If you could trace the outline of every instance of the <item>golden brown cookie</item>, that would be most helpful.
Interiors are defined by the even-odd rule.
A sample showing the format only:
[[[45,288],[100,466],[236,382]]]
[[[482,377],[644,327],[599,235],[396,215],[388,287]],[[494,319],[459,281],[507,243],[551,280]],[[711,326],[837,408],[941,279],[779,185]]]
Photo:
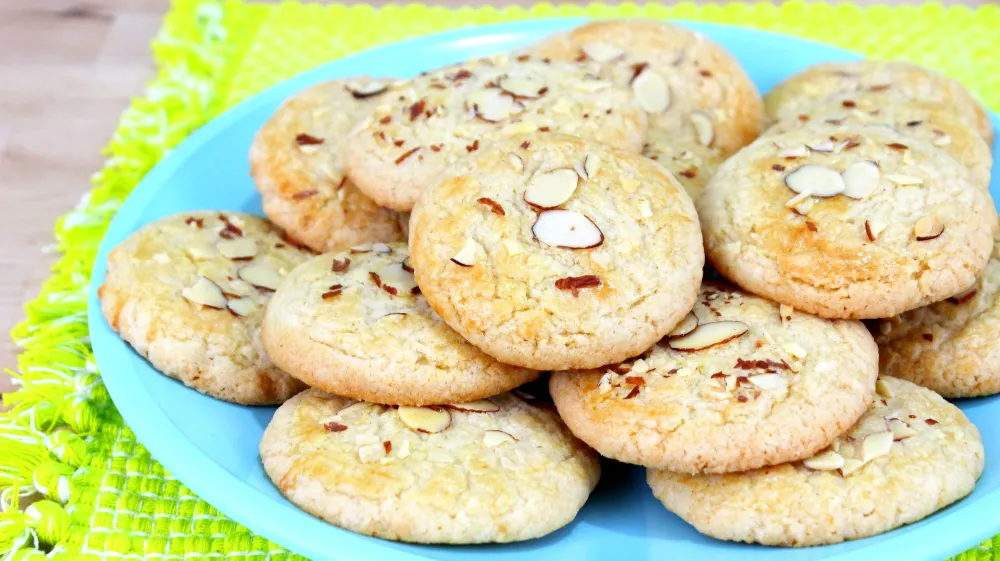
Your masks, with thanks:
[[[105,317],[112,328],[156,369],[198,391],[223,400],[249,405],[281,403],[306,387],[277,368],[266,355],[260,340],[260,328],[267,302],[285,274],[311,255],[286,241],[280,231],[261,218],[234,212],[196,211],[173,215],[142,227],[114,249],[109,256],[107,276],[98,292]]]
[[[401,241],[405,239],[406,216],[380,207],[358,190],[346,177],[344,167],[344,152],[349,131],[373,110],[384,94],[389,81],[359,77],[351,79],[327,81],[303,90],[286,100],[258,132],[250,151],[251,174],[262,197],[264,211],[273,222],[287,231],[291,237],[318,252],[365,243]]]

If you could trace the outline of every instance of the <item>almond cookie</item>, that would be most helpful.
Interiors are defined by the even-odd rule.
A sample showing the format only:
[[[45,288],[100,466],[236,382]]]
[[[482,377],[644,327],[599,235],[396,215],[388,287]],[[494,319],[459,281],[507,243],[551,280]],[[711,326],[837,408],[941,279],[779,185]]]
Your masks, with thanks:
[[[763,103],[755,86],[735,59],[725,49],[702,34],[658,20],[642,19],[597,20],[569,31],[553,35],[528,49],[533,55],[558,60],[579,62],[595,74],[631,89],[642,108],[648,112],[648,129],[644,155],[658,161],[675,174],[693,198],[698,195],[714,171],[723,160],[756,138],[763,120]]]
[[[383,103],[352,133],[347,149],[347,163],[349,176],[362,190],[381,205],[403,211],[409,211],[422,191],[450,164],[464,156],[483,150],[495,141],[514,135],[541,132],[560,132],[606,143],[626,151],[640,152],[646,130],[646,115],[628,90],[610,81],[590,74],[586,68],[575,64],[534,59],[529,54],[510,58],[500,55],[490,59],[479,59],[433,71],[394,86],[385,94]]]
[[[285,274],[312,255],[285,240],[281,232],[262,218],[235,212],[192,211],[163,218],[136,231],[110,253],[106,280],[98,291],[104,316],[112,328],[157,370],[202,393],[226,401],[250,405],[281,403],[305,388],[302,383],[279,370],[266,355],[259,334],[266,304]]]
[[[648,469],[647,480],[657,498],[670,510],[706,535],[725,540],[798,547],[830,544],[877,535],[921,519],[968,495],[973,489],[984,467],[984,450],[978,430],[959,409],[931,391],[902,380],[883,376],[878,383],[879,395],[873,405],[850,431],[836,440],[830,448],[807,460],[741,473],[718,475],[687,475]]]
[[[302,91],[285,101],[257,134],[250,150],[251,174],[262,197],[264,211],[272,221],[301,243],[318,252],[365,243],[405,240],[405,216],[380,207],[358,190],[345,176],[343,153],[348,133],[358,122],[369,114],[381,100],[388,87],[387,83],[361,77],[356,79],[328,81]]]
[[[503,362],[540,370],[591,368],[624,360],[645,351],[674,327],[692,307],[700,285],[704,256],[697,216],[689,196],[666,169],[647,158],[574,137],[552,134],[508,138],[454,164],[426,192],[412,214],[410,244],[416,279],[431,306],[451,326],[473,344]]]
[[[707,187],[698,204],[709,260],[723,275],[749,291],[804,311],[829,318],[884,318],[949,297],[970,287],[989,259],[997,213],[988,192],[970,182],[970,172],[938,148],[883,127],[818,125],[763,137],[727,161]]]
[[[536,378],[539,372],[500,363],[461,338],[427,305],[414,280],[405,243],[373,244],[322,255],[294,270],[274,295],[264,319],[263,342],[270,356],[281,368],[313,387],[355,399],[395,405],[422,405],[476,400],[503,392]]]
[[[950,398],[983,396],[1000,393],[1000,242],[996,242],[985,271],[977,283],[971,288],[946,300],[879,322],[876,338],[880,348],[881,373],[909,380]]]
[[[993,160],[990,148],[980,135],[949,109],[941,105],[922,101],[894,99],[890,94],[873,93],[858,97],[854,91],[834,95],[810,106],[807,111],[793,118],[779,122],[767,130],[765,134],[778,134],[801,128],[810,127],[814,123],[818,123],[825,128],[830,125],[852,127],[856,125],[882,126],[890,128],[902,135],[932,144],[950,155],[970,170],[972,182],[988,190]]]
[[[812,66],[780,83],[765,96],[766,111],[772,119],[791,119],[808,112],[811,105],[837,94],[852,93],[860,99],[872,94],[884,95],[897,100],[916,100],[939,104],[944,108],[954,112],[969,126],[976,130],[988,143],[992,143],[994,133],[988,114],[980,103],[957,81],[926,68],[908,62],[863,60],[850,62],[825,63]]]
[[[582,372],[557,372],[550,377],[550,391],[560,414],[573,433],[606,457],[648,467],[686,473],[718,473],[740,471],[811,457],[857,421],[871,403],[878,373],[878,353],[872,337],[859,321],[820,319],[753,296],[725,283],[706,282],[692,312],[665,340],[639,357],[618,365]]]
[[[464,544],[529,540],[552,532],[573,521],[599,479],[600,467],[596,454],[573,437],[553,411],[531,405],[508,393],[465,404],[440,407],[390,407],[348,400],[311,389],[296,396],[279,408],[264,432],[260,452],[266,474],[292,503],[323,520],[351,531],[391,540],[421,543]]]

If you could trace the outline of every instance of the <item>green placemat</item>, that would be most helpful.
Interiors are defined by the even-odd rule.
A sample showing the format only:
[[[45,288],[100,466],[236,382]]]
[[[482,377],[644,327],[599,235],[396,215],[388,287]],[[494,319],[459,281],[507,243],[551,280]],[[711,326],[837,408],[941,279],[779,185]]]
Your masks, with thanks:
[[[931,4],[890,8],[805,3],[702,5],[580,5],[457,9],[423,6],[356,7],[179,0],[174,4],[153,47],[160,71],[143,98],[132,101],[107,149],[107,165],[95,178],[91,195],[56,224],[55,235],[63,255],[38,299],[27,305],[27,319],[12,334],[23,349],[16,374],[22,389],[3,398],[12,411],[0,415],[0,551],[2,561],[53,558],[122,559],[284,559],[296,556],[242,528],[199,499],[158,464],[124,424],[102,383],[89,346],[86,312],[88,276],[101,239],[112,216],[141,178],[168,150],[215,115],[265,87],[308,68],[375,45],[455,27],[537,17],[580,15],[607,16],[639,15],[711,21],[758,27],[810,38],[856,50],[877,58],[906,58],[941,70],[963,82],[996,110],[1000,104],[1000,6],[972,9]],[[1000,535],[955,558],[964,561],[1000,561]],[[36,493],[46,497],[21,513],[18,501]]]

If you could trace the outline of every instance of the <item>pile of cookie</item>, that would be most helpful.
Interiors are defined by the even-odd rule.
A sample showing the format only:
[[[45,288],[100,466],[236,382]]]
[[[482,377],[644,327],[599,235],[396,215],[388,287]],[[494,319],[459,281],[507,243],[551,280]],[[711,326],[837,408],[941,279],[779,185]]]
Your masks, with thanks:
[[[599,481],[599,456],[648,467],[648,484],[665,506],[705,534],[727,540],[806,547],[873,535],[922,518],[970,493],[983,469],[984,452],[978,431],[947,398],[1000,393],[1000,256],[996,210],[988,192],[991,128],[982,107],[955,82],[911,64],[864,61],[817,65],[783,82],[763,100],[730,53],[700,34],[654,20],[613,20],[588,23],[519,51],[437,69],[408,80],[348,79],[321,83],[288,99],[258,133],[249,157],[269,221],[233,212],[188,212],[145,226],[112,252],[101,299],[109,324],[159,370],[208,395],[243,404],[280,404],[259,446],[264,469],[289,501],[339,527],[389,539],[426,543],[510,542],[546,535],[572,521]]]

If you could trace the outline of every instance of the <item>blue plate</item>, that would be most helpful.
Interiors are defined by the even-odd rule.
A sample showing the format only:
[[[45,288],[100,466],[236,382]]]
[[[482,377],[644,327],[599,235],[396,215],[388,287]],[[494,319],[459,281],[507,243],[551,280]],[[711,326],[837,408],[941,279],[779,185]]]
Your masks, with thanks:
[[[473,555],[483,560],[619,559],[698,559],[702,561],[736,557],[747,560],[873,559],[939,560],[970,547],[1000,531],[1000,425],[1000,397],[961,401],[959,405],[981,430],[989,460],[974,494],[921,522],[872,538],[831,546],[794,550],[727,543],[702,536],[655,500],[646,484],[643,469],[605,461],[603,480],[575,522],[548,537],[519,544],[451,547],[413,546],[366,537],[341,530],[304,513],[283,498],[264,473],[258,455],[258,442],[275,409],[238,406],[208,398],[158,373],[115,334],[102,317],[96,291],[104,280],[108,252],[139,227],[169,214],[193,209],[219,209],[261,214],[260,199],[249,177],[247,154],[254,134],[286,96],[325,79],[364,74],[406,77],[442,65],[507,50],[538,40],[547,34],[583,23],[581,19],[548,19],[471,28],[414,39],[357,54],[297,76],[262,93],[220,116],[187,139],[147,175],[114,218],[97,257],[90,288],[89,320],[92,342],[105,384],[122,415],[144,445],[176,477],[218,509],[254,531],[294,551],[314,559],[363,560],[458,559]],[[817,62],[858,59],[856,54],[809,41],[753,30],[701,23],[683,23],[717,40],[737,57],[762,92],[789,75]],[[995,200],[1000,192],[1000,172],[995,169],[991,189]],[[1000,129],[1000,119],[993,115],[994,127]],[[1000,153],[994,148],[994,161],[1000,161]]]

